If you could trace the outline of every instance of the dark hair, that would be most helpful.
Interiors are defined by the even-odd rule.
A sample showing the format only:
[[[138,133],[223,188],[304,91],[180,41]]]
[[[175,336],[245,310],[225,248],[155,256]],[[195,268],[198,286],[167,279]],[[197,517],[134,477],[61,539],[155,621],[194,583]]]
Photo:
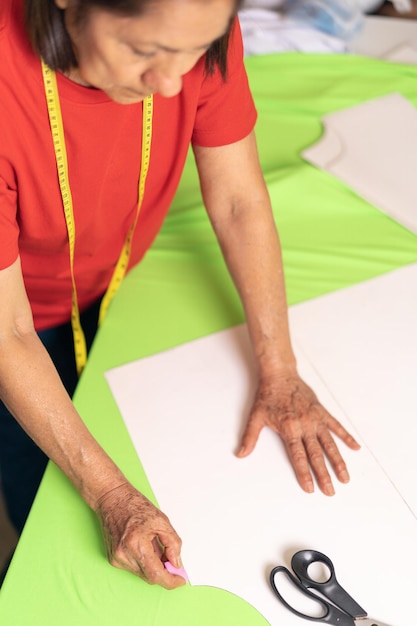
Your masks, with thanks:
[[[72,67],[77,67],[77,62],[69,35],[65,26],[64,10],[58,8],[53,0],[25,0],[25,18],[27,31],[34,50],[39,54],[50,68],[57,71],[66,72]],[[78,0],[76,18],[78,24],[83,20],[90,7],[99,7],[119,15],[127,16],[140,15],[148,4],[155,0]],[[227,32],[212,44],[206,54],[206,72],[212,75],[217,64],[224,79],[227,73],[227,54],[230,32],[233,20],[232,20]],[[236,12],[240,4],[241,0],[236,0]]]

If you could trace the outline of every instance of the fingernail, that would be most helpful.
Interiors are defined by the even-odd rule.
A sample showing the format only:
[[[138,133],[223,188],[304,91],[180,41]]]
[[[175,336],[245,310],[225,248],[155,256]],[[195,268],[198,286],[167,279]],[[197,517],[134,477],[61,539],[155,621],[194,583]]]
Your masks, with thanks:
[[[350,478],[348,472],[345,470],[340,473],[340,477],[339,477],[341,482],[345,483],[349,482]]]
[[[306,491],[309,493],[313,493],[314,491],[314,487],[313,482],[307,482],[305,486]]]
[[[324,487],[324,493],[329,496],[333,496],[335,493],[335,491],[333,486],[331,483],[327,483]]]

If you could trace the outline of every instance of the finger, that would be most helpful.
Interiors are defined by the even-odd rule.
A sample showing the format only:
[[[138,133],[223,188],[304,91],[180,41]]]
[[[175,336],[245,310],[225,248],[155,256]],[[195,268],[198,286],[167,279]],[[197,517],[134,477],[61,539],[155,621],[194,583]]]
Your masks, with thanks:
[[[110,564],[115,568],[127,571],[137,576],[146,581],[147,579],[144,570],[139,561],[136,561],[132,556],[126,555],[120,551],[109,559]]]
[[[304,442],[308,461],[313,471],[320,489],[326,496],[333,496],[335,492],[331,478],[326,465],[323,450],[319,441],[316,436],[305,437]]]
[[[142,565],[142,554],[139,548],[134,549],[134,547],[129,545],[130,540],[128,540],[117,546],[113,546],[113,549],[109,555],[109,561],[114,567],[128,571],[144,579],[146,579]]]
[[[319,433],[319,439],[321,446],[333,469],[339,481],[346,484],[350,479],[346,464],[340,453],[337,445],[333,438],[327,429],[324,429],[323,432]]]
[[[164,565],[164,561],[169,560],[176,567],[181,567],[181,561],[180,554],[182,542],[179,536],[170,524],[168,518],[162,514],[159,522],[160,526],[155,537],[155,534],[149,542],[145,544],[145,548],[140,551],[141,556],[139,564],[147,580],[150,584],[157,584],[167,589],[172,589],[181,586],[185,583],[184,579],[167,571]]]
[[[135,556],[131,551],[125,550],[118,550],[110,561],[114,567],[128,571],[134,574],[150,584],[156,584],[170,590],[182,586],[186,581],[180,576],[174,575],[168,572],[158,554],[152,551],[143,553],[141,557]]]
[[[154,537],[151,542],[155,553],[160,559],[160,560],[164,560],[162,558],[164,551],[164,547],[162,543],[159,538],[160,537]]]
[[[184,585],[186,581],[180,576],[168,572],[163,563],[154,552],[149,553],[141,560],[140,567],[148,583],[159,585],[167,589],[173,589]]]
[[[291,463],[295,472],[298,481],[303,490],[308,493],[314,492],[314,484],[305,448],[301,439],[286,440],[284,436],[283,438],[289,457]]]
[[[242,458],[248,456],[252,452],[255,447],[259,437],[261,431],[264,425],[263,421],[258,417],[257,413],[253,413],[249,418],[247,425],[242,437],[241,441],[240,446],[236,454],[237,457]]]
[[[358,450],[361,446],[349,432],[334,418],[326,411],[327,415],[326,423],[328,428],[335,434],[349,447],[354,450]]]
[[[181,553],[182,542],[180,538],[173,529],[170,533],[164,532],[166,533],[160,532],[159,535],[159,540],[163,547],[164,545],[164,558],[169,561],[170,561],[173,566],[179,568],[182,566],[181,557],[180,555]]]

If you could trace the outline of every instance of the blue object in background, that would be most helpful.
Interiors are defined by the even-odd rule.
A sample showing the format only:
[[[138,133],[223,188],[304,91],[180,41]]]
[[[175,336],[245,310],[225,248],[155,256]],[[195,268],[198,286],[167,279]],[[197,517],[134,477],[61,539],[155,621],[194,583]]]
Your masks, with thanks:
[[[353,0],[288,0],[285,6],[286,15],[290,18],[302,23],[307,26],[317,29],[329,35],[337,37],[346,40],[352,38],[361,29],[363,22],[363,13],[357,1]]]

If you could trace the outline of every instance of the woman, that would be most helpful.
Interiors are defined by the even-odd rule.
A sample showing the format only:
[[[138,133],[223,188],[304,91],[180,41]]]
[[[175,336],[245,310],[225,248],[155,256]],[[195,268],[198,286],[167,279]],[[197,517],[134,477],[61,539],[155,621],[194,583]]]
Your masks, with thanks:
[[[239,27],[234,20],[236,0],[3,0],[0,10],[0,90],[0,395],[3,401],[0,420],[0,457],[2,481],[12,521],[21,530],[48,456],[68,475],[88,505],[100,516],[110,563],[170,589],[183,584],[182,578],[166,571],[164,561],[179,567],[181,541],[165,516],[131,485],[87,430],[70,400],[98,323],[126,270],[140,261],[156,236],[177,187],[189,144],[193,144],[205,204],[244,306],[259,371],[258,391],[238,456],[250,454],[264,425],[275,429],[284,440],[302,489],[313,491],[312,470],[321,489],[330,496],[334,491],[324,460],[325,452],[341,482],[349,480],[346,468],[331,434],[331,430],[354,449],[358,444],[319,404],[314,394],[299,378],[289,336],[280,247],[252,133],[256,115],[244,71]]]

